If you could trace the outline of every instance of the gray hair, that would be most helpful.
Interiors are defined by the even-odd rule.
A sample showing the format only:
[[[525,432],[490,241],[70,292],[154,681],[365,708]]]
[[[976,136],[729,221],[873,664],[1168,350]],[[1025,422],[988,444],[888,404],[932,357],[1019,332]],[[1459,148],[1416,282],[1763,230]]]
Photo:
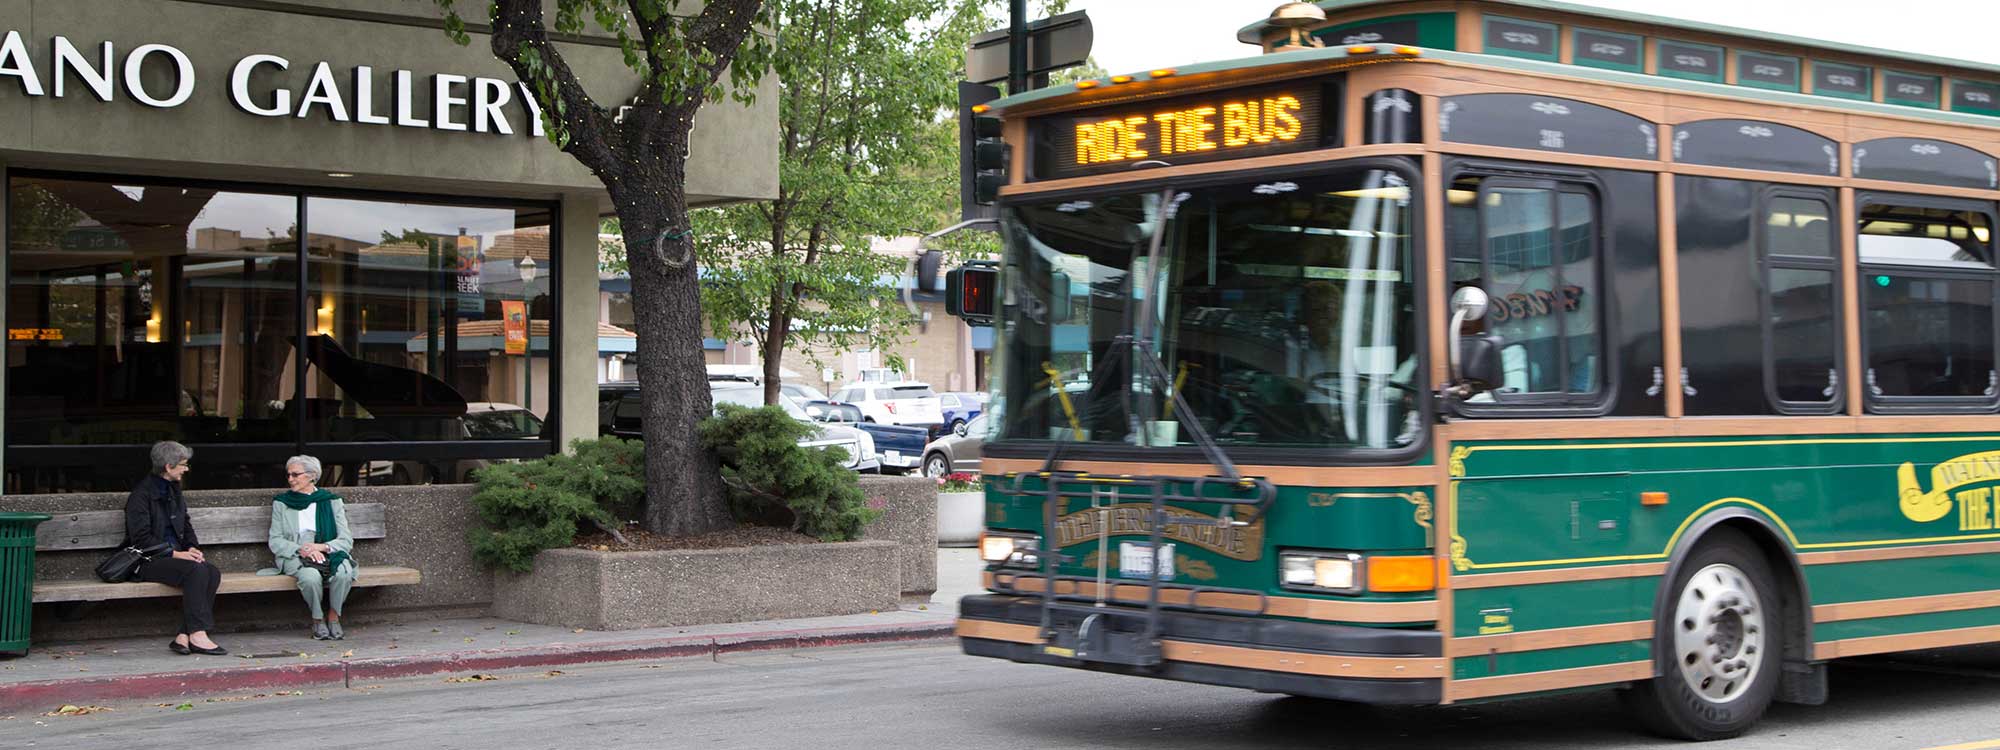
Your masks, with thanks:
[[[319,459],[309,455],[297,455],[286,460],[286,468],[296,465],[300,467],[304,473],[309,474],[315,483],[320,480],[322,469],[322,465]]]
[[[155,442],[150,449],[151,470],[156,474],[163,474],[165,469],[191,459],[193,450],[180,443],[171,440]]]

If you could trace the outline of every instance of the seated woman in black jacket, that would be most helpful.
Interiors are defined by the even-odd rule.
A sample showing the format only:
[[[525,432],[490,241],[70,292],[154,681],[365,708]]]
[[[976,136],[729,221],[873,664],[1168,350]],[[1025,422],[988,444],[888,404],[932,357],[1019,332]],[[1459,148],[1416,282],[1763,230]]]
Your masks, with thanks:
[[[213,606],[221,572],[206,560],[198,545],[198,537],[187,516],[187,509],[179,483],[188,470],[192,450],[174,441],[160,441],[150,448],[151,474],[131,490],[125,509],[127,538],[124,545],[145,548],[164,542],[172,546],[171,556],[160,556],[145,561],[137,571],[137,579],[179,587],[183,590],[183,617],[181,629],[170,647],[175,653],[221,655],[228,652],[211,640],[207,631],[213,627]]]

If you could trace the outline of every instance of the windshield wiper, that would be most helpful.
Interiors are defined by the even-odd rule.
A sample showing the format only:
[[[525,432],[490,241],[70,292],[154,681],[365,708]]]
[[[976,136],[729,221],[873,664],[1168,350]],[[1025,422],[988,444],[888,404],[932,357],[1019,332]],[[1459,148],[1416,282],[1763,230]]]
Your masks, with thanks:
[[[1091,371],[1090,383],[1106,383],[1105,375],[1123,358],[1131,356],[1153,388],[1170,394],[1171,402],[1167,415],[1178,425],[1186,430],[1190,438],[1221,476],[1232,482],[1242,481],[1242,477],[1227,455],[1192,415],[1194,411],[1184,398],[1152,344],[1152,332],[1158,323],[1152,296],[1132,293],[1127,298],[1128,320],[1135,305],[1138,313],[1136,331],[1113,337],[1112,351]],[[1147,293],[1153,292],[1151,278],[1158,272],[1166,228],[1187,196],[1168,187],[1161,191],[1159,209],[1149,240],[1145,279],[1134,278],[1133,285],[1146,284]],[[1128,379],[1121,393],[1132,435],[1151,435],[1141,429],[1152,421],[1153,405],[1151,399],[1142,400],[1144,415],[1135,415],[1132,406],[1132,389]],[[1044,472],[1055,472],[1064,446],[1070,441],[1057,441],[1042,466]]]

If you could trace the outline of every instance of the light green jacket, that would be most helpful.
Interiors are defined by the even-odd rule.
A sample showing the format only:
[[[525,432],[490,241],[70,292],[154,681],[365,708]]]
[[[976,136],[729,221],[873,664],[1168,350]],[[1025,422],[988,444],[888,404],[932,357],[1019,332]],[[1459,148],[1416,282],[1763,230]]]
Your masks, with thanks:
[[[298,555],[300,547],[297,541],[300,528],[298,513],[280,502],[274,501],[272,519],[268,537],[268,545],[275,557],[278,567],[283,574],[295,576],[302,564]],[[353,539],[342,500],[334,498],[332,507],[338,535],[326,544],[335,550],[349,553],[348,565],[358,567],[358,562],[353,557]]]

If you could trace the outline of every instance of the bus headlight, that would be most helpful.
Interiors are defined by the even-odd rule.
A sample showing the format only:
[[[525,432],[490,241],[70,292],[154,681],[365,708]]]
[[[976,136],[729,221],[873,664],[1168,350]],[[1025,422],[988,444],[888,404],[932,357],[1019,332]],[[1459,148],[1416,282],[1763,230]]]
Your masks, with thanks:
[[[1280,553],[1280,583],[1283,588],[1351,594],[1361,593],[1360,578],[1363,557],[1357,553],[1289,551]]]
[[[982,533],[979,546],[981,559],[985,562],[1032,566],[1040,564],[1038,558],[1031,550],[1040,548],[1040,536],[1029,534],[987,531]]]

